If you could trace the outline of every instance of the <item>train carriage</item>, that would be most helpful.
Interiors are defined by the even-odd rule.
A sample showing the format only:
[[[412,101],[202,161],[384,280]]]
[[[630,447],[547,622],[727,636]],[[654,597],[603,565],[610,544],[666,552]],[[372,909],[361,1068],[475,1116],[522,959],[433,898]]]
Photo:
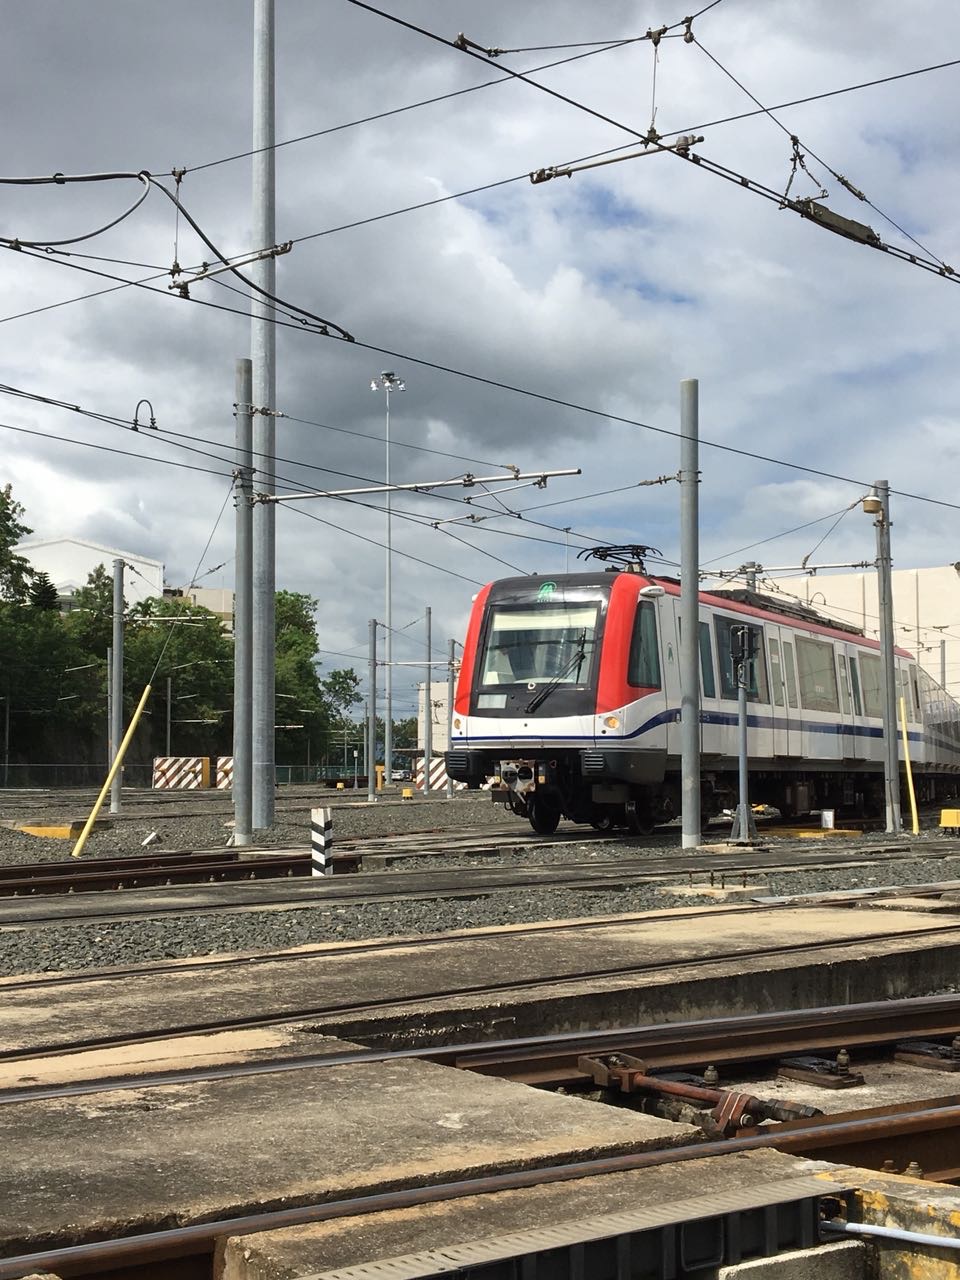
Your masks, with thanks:
[[[650,576],[636,563],[623,569],[507,579],[490,584],[475,597],[457,691],[447,768],[451,777],[476,786],[493,777],[493,796],[544,833],[555,829],[561,817],[603,828],[619,826],[642,833],[678,814],[680,791],[680,585],[673,579]],[[742,628],[750,631],[756,655],[748,665],[748,742],[752,800],[770,804],[789,817],[824,805],[860,815],[883,811],[882,684],[879,645],[854,628],[821,616],[806,606],[744,590],[700,592],[698,637],[701,707],[701,808],[705,819],[736,803],[737,755],[737,688],[734,656]],[[960,717],[957,705],[905,650],[896,650],[897,696],[902,697],[917,790],[924,798],[953,793],[960,770]]]

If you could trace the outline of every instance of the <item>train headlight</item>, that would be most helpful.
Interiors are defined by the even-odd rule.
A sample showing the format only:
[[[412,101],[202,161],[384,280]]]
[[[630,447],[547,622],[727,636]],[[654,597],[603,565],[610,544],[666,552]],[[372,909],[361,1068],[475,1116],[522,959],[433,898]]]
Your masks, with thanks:
[[[616,729],[620,727],[621,722],[618,716],[614,715],[610,715],[605,717],[603,722],[605,726],[612,729]]]
[[[453,723],[453,727],[458,730],[461,728],[461,722],[460,718],[454,718]]]

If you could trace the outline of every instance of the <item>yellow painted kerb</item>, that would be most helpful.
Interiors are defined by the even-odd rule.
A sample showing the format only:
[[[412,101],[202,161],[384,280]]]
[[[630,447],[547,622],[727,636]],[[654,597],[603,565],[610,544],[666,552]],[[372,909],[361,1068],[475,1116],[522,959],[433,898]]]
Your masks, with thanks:
[[[17,827],[17,829],[27,834],[42,837],[61,839],[72,839],[79,835],[83,828],[83,822],[75,822],[68,824],[51,825],[29,824],[24,824]]]

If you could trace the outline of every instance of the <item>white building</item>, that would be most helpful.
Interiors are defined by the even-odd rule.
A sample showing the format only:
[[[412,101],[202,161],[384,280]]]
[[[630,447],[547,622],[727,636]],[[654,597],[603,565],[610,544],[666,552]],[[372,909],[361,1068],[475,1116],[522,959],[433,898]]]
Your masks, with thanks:
[[[892,574],[895,642],[898,647],[911,651],[921,666],[954,697],[960,699],[960,562],[946,566],[894,570]],[[770,585],[790,596],[801,600],[822,613],[859,627],[871,638],[879,637],[879,608],[876,570],[853,573],[822,573],[811,576],[761,580],[759,590],[769,594]]]
[[[46,573],[57,589],[63,605],[68,608],[77,590],[87,585],[89,575],[101,564],[108,576],[113,577],[113,560],[122,559],[128,567],[124,576],[124,597],[128,605],[163,596],[164,563],[128,551],[104,546],[83,539],[63,538],[20,543],[13,550],[28,560],[35,570]]]
[[[233,634],[234,614],[234,592],[226,588],[215,588],[191,586],[182,588],[167,588],[164,594],[168,600],[185,599],[193,606],[202,607],[213,613],[220,619],[222,630],[228,634]]]
[[[432,751],[434,755],[444,752],[449,748],[449,733],[447,684],[445,680],[432,684],[430,700],[431,708]],[[425,704],[426,700],[425,685],[421,682],[418,686],[418,703],[417,740],[418,750],[422,753],[425,747]]]

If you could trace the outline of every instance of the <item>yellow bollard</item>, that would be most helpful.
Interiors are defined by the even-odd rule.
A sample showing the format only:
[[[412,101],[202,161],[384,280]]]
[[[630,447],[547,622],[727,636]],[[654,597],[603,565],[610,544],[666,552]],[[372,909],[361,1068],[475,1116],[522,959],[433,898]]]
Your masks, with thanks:
[[[410,787],[405,787],[402,791],[402,800],[409,800],[414,798],[414,789]]]
[[[338,781],[336,784],[336,791],[345,791],[345,783],[342,781]]]

